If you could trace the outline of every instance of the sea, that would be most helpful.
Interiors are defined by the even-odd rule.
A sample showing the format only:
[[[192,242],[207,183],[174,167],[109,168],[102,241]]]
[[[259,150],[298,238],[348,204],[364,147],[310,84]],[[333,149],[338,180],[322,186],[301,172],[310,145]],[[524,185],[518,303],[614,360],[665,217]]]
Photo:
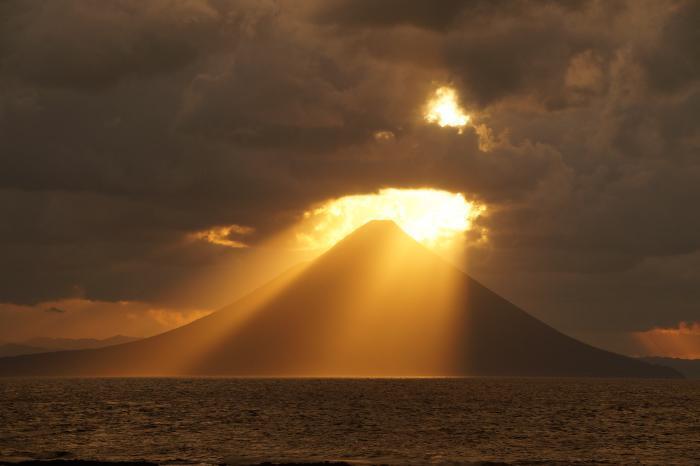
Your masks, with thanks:
[[[0,461],[52,460],[147,461],[164,464],[242,464],[338,461],[362,464],[617,464],[700,465],[700,380],[664,380],[500,378],[344,379],[136,378],[0,378]]]

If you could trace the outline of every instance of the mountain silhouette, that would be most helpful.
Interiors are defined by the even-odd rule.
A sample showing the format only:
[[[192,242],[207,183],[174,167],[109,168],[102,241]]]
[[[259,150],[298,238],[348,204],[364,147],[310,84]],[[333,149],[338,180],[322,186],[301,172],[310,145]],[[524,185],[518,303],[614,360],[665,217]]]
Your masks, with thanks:
[[[544,324],[474,280],[412,239],[391,221],[373,221],[361,227],[311,263],[300,265],[231,305],[187,325],[150,338],[105,348],[29,355],[0,359],[0,375],[220,375],[265,376],[456,376],[464,375],[649,377],[681,377],[676,371],[595,348],[569,337]]]
[[[98,339],[80,338],[76,339],[68,338],[37,337],[16,343],[13,342],[0,344],[0,357],[16,356],[20,355],[42,353],[57,351],[83,349],[91,349],[105,347],[129,342],[139,340],[138,338],[120,335],[116,335],[105,339]]]
[[[669,367],[677,371],[686,378],[691,379],[700,379],[700,359],[687,359],[667,357],[658,357],[651,356],[647,357],[641,357],[640,359],[649,363],[661,366]]]
[[[119,335],[115,335],[110,337],[102,339],[84,338],[65,338],[43,337],[37,337],[21,342],[23,344],[41,348],[45,348],[49,351],[85,349],[91,349],[126,343],[138,340],[141,338]]]

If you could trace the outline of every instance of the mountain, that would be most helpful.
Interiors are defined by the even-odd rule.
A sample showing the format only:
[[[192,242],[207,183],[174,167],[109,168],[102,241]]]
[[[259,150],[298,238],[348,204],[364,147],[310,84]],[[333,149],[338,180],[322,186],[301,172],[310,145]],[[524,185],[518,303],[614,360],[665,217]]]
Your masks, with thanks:
[[[150,338],[100,349],[60,352],[0,359],[0,375],[229,375],[252,376],[441,376],[478,375],[545,376],[681,377],[676,371],[598,349],[575,340],[542,323],[427,250],[389,221],[373,221],[358,229],[313,262],[295,268],[233,304],[185,326]]]
[[[58,338],[40,337],[31,339],[18,343],[6,343],[0,344],[0,357],[6,357],[29,354],[52,352],[65,350],[88,349],[100,348],[108,346],[136,341],[140,338],[117,335],[106,339],[80,339]]]
[[[24,341],[22,344],[27,345],[44,348],[51,351],[64,350],[87,349],[91,349],[126,343],[138,340],[141,338],[132,337],[121,335],[117,335],[104,339],[78,338],[80,339],[62,338],[38,337]]]
[[[677,371],[687,378],[692,379],[700,379],[700,359],[686,359],[662,357],[642,357],[641,360],[650,363],[671,368]]]

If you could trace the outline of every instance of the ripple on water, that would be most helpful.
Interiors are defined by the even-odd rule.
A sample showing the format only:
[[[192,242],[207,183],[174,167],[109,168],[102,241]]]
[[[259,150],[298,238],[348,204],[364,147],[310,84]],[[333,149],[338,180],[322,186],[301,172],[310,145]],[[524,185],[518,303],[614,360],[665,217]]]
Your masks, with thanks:
[[[463,379],[286,379],[4,379],[0,380],[0,461],[77,459],[191,464],[250,463],[269,461],[341,461],[375,464],[468,464],[485,461],[519,464],[599,464],[603,463],[700,464],[700,382],[680,380],[659,381],[641,380],[516,379],[473,378]]]

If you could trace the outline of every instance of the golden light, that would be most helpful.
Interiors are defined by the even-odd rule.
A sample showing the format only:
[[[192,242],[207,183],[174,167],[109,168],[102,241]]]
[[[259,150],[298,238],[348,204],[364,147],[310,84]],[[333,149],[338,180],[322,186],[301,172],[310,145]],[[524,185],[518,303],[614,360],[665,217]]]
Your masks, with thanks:
[[[247,251],[251,255],[268,251],[277,262],[291,254],[304,254],[309,259],[292,268],[220,313],[217,324],[199,326],[186,355],[179,359],[174,370],[190,373],[225,354],[249,354],[253,351],[230,351],[231,345],[256,344],[255,332],[278,335],[284,341],[285,336],[305,331],[305,344],[294,346],[299,350],[298,360],[265,360],[276,351],[274,342],[258,353],[262,366],[242,367],[242,371],[268,370],[270,375],[285,376],[299,375],[333,377],[448,375],[453,371],[455,309],[460,309],[459,284],[463,283],[463,274],[417,245],[404,234],[361,234],[334,253],[327,250],[372,220],[391,220],[414,239],[456,264],[466,246],[466,232],[483,231],[473,222],[486,210],[482,205],[467,199],[463,194],[429,188],[417,189],[385,188],[373,193],[343,196],[310,207],[297,224]],[[230,226],[199,232],[199,240],[215,243],[238,241],[248,230],[238,231]],[[308,316],[289,322],[283,309],[294,309]],[[337,271],[342,280],[332,280],[333,286],[326,286],[327,271]],[[402,290],[399,295],[386,290]],[[385,333],[390,326],[397,331]]]
[[[414,239],[431,248],[442,248],[471,228],[473,220],[485,211],[484,207],[466,199],[463,194],[426,188],[422,189],[405,189],[387,188],[373,194],[351,195],[328,201],[322,205],[306,212],[299,231],[296,235],[297,241],[304,247],[312,249],[323,249],[328,248],[359,227],[372,220],[392,220]]]
[[[456,91],[449,87],[443,86],[436,90],[433,98],[428,102],[424,116],[425,120],[430,123],[435,123],[442,127],[448,126],[461,128],[468,124],[470,120],[470,115],[467,115],[459,105]]]

